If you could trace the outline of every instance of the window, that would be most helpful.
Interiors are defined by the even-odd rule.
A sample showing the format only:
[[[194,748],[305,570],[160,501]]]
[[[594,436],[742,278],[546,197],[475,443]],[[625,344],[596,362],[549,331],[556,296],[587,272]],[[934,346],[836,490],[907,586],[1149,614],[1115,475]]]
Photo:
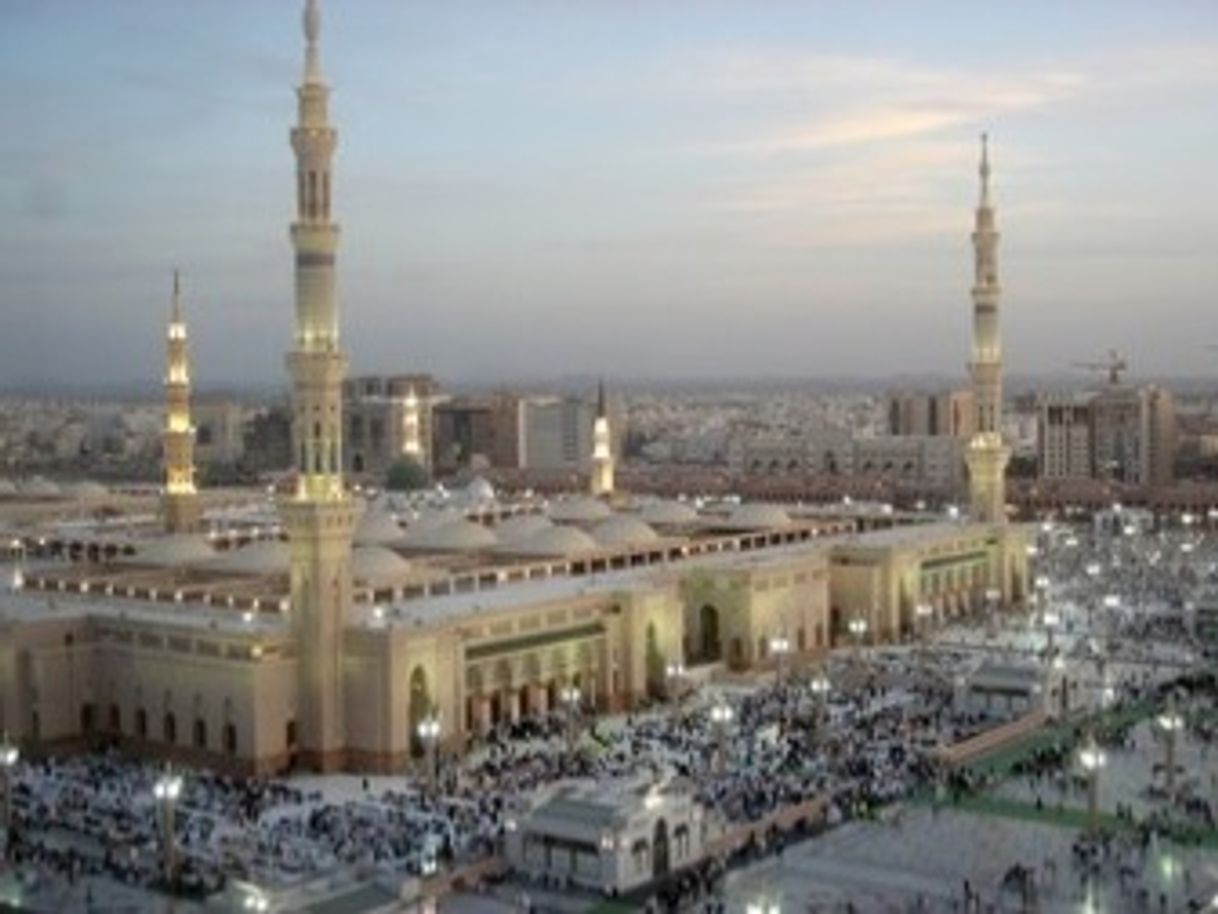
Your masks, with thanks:
[[[202,749],[207,749],[207,730],[206,721],[201,718],[196,718],[194,724],[194,731],[193,735],[195,748]]]
[[[135,713],[135,735],[142,739],[147,737],[147,711],[142,707],[138,707]]]
[[[176,718],[172,712],[166,712],[163,719],[163,740],[170,744],[176,743]]]

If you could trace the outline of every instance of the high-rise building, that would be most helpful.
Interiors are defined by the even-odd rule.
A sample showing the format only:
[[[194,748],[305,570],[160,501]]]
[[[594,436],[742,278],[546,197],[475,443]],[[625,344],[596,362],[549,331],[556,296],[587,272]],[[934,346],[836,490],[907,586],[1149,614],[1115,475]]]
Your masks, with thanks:
[[[888,397],[888,434],[895,436],[940,436],[969,439],[975,431],[975,402],[972,390],[946,390],[934,393],[894,393]]]
[[[593,446],[593,428],[596,416],[595,405],[582,397],[564,396],[556,397],[532,398],[525,403],[524,416],[525,466],[531,469],[588,471],[591,466]]]
[[[1002,352],[999,319],[1000,286],[998,279],[997,247],[999,239],[990,192],[990,171],[987,138],[983,133],[980,169],[981,189],[972,238],[975,252],[975,276],[972,292],[974,319],[972,357],[970,365],[975,401],[975,430],[966,452],[970,484],[972,516],[974,520],[987,523],[1005,523],[1005,471],[1011,453],[1002,435]]]
[[[174,273],[171,317],[167,328],[166,423],[163,435],[165,480],[162,510],[165,529],[171,533],[190,532],[198,527],[201,514],[196,484],[193,452],[195,431],[191,423],[189,366],[186,325],[182,317],[180,276],[176,269]]]
[[[514,394],[503,392],[483,397],[459,397],[437,404],[433,409],[432,423],[433,429],[432,451],[433,463],[438,473],[452,473],[464,469],[489,467],[515,469],[522,467],[523,439],[522,400]]]
[[[322,79],[319,56],[320,14],[316,0],[307,0],[303,24],[307,44],[303,83],[298,90],[298,123],[290,135],[297,162],[297,216],[290,232],[295,252],[295,344],[286,361],[293,380],[293,439],[297,479],[294,493],[280,507],[290,544],[290,611],[298,647],[296,717],[288,749],[304,765],[325,771],[344,763],[343,628],[352,602],[351,545],[357,506],[344,489],[342,465],[342,385],[347,363],[339,342],[339,317],[335,281],[335,258],[340,228],[331,220],[332,158],[338,136],[328,119],[329,88]]]
[[[412,459],[428,470],[432,469],[433,411],[438,397],[438,386],[429,374],[407,374],[390,376],[364,376],[348,379],[343,386],[344,412],[347,428],[344,452],[345,471],[380,479],[393,463],[404,458]]]
[[[1173,481],[1176,443],[1174,402],[1170,391],[1153,385],[1140,388],[1110,385],[1098,392],[1042,394],[1038,399],[1038,467],[1041,478],[1098,478],[1139,485],[1164,485]]]
[[[1049,479],[1088,478],[1092,472],[1091,404],[1089,396],[1068,392],[1041,394],[1036,401],[1037,423],[1038,470],[1041,478]]]

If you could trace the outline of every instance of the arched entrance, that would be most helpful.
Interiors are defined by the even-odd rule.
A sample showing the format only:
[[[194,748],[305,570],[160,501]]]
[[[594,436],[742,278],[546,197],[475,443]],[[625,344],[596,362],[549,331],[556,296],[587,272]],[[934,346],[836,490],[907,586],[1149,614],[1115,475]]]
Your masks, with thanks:
[[[430,701],[425,670],[420,666],[416,666],[412,672],[409,681],[408,714],[408,744],[412,758],[422,756],[424,750],[424,746],[418,734],[418,725],[426,717],[430,710]]]
[[[707,662],[718,661],[722,656],[722,647],[720,637],[720,621],[718,609],[712,605],[708,604],[702,607],[700,611],[700,627],[701,641],[699,653],[700,659]]]
[[[655,825],[652,846],[652,877],[658,879],[668,875],[670,868],[670,851],[667,825],[665,819],[659,819]]]

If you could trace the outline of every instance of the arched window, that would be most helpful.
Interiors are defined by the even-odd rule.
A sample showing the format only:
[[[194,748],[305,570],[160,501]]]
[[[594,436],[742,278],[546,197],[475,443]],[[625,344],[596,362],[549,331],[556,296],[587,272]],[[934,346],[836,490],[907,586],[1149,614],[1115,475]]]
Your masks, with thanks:
[[[142,739],[147,738],[147,711],[142,707],[138,707],[135,712],[134,732],[136,736]]]
[[[235,724],[231,723],[225,724],[223,732],[223,748],[225,752],[230,755],[236,755],[237,751],[237,730]]]
[[[176,720],[175,715],[171,712],[166,712],[163,719],[163,740],[167,743],[172,744],[176,744]]]
[[[196,718],[194,722],[193,733],[194,747],[200,749],[207,749],[207,728],[206,721],[201,718]]]

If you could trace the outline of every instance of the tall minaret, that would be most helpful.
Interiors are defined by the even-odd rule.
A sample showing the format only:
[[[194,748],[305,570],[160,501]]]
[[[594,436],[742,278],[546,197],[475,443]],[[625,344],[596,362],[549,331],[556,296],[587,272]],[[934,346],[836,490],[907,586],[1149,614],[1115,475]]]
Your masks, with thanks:
[[[343,628],[351,599],[351,543],[356,514],[354,504],[345,491],[341,472],[342,386],[347,361],[339,348],[338,317],[335,284],[335,259],[339,230],[331,218],[331,161],[337,134],[328,121],[329,89],[321,78],[319,55],[320,14],[317,0],[306,0],[303,23],[307,43],[303,84],[298,88],[299,122],[290,135],[297,162],[297,217],[290,230],[295,254],[295,344],[286,361],[293,383],[293,440],[297,477],[295,493],[281,504],[281,513],[291,546],[290,610],[297,641],[298,691],[295,705],[300,763],[323,771],[343,765],[345,738],[341,653]]]
[[[183,533],[195,530],[200,523],[200,507],[194,478],[195,472],[193,456],[195,430],[191,425],[189,364],[187,346],[187,332],[181,310],[181,289],[179,272],[175,269],[173,277],[173,293],[171,314],[167,329],[166,420],[163,438],[165,483],[162,505],[164,527],[168,533]]]
[[[972,289],[974,312],[974,330],[970,371],[973,383],[976,414],[976,430],[965,454],[969,472],[972,518],[985,523],[1005,523],[1005,470],[1011,453],[1002,438],[1002,354],[998,312],[1000,296],[997,262],[998,233],[995,227],[995,217],[990,195],[990,170],[987,135],[982,133],[980,170],[981,190],[972,239],[975,251],[975,280]]]
[[[590,491],[593,496],[599,497],[613,495],[615,483],[615,466],[611,442],[611,433],[608,417],[604,385],[602,381],[598,383],[597,413],[594,421],[590,479]]]

